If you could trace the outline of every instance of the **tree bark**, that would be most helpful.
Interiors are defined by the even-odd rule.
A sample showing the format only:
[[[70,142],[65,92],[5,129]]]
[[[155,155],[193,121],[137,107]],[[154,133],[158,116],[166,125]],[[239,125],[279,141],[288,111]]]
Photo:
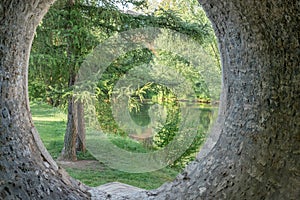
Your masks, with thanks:
[[[87,189],[76,181],[70,178],[63,170],[59,168],[45,149],[32,122],[28,101],[27,84],[27,75],[29,56],[30,50],[36,27],[52,2],[51,0],[34,0],[22,1],[13,0],[9,1],[1,1],[0,6],[0,92],[0,107],[1,111],[0,122],[0,199],[85,199],[89,197],[83,192]]]
[[[64,139],[64,145],[61,156],[60,155],[59,160],[66,160],[75,161],[77,160],[76,151],[76,143],[78,135],[78,129],[77,118],[78,120],[77,111],[77,105],[73,96],[69,98],[68,107],[67,126],[66,131]]]
[[[76,142],[76,150],[85,153],[86,151],[86,135],[85,128],[84,111],[84,104],[80,101],[78,101],[76,102],[77,106],[77,116],[78,132],[78,136]]]
[[[152,191],[120,192],[108,196],[95,188],[90,191],[93,197],[100,199],[238,199],[298,199],[300,195],[300,153],[299,149],[300,137],[300,54],[299,39],[300,3],[296,0],[287,1],[281,0],[252,1],[228,0],[200,0],[213,24],[219,42],[223,71],[223,86],[219,116],[215,128],[195,162],[191,163],[174,181]],[[6,1],[0,4],[0,70],[1,97],[0,102],[1,113],[0,156],[0,198],[45,199],[80,199],[87,198],[78,185],[62,174],[44,148],[33,126],[28,105],[26,78],[29,52],[35,28],[51,2],[46,0],[29,0],[25,3],[20,1]]]
[[[84,106],[81,100],[76,100],[74,96],[72,94],[69,98],[68,105],[67,126],[65,135],[64,140],[64,146],[60,158],[59,156],[59,160],[67,160],[76,161],[77,157],[76,152],[78,151],[85,152],[86,150],[86,146],[85,137],[86,133],[85,131],[84,110]],[[76,75],[73,68],[70,74],[69,87],[70,87],[74,86],[76,78]]]
[[[83,103],[78,100],[79,101],[76,101],[74,96],[71,96],[68,103],[68,115],[67,126],[65,135],[64,140],[64,148],[63,148],[61,156],[60,155],[59,160],[65,160],[76,161],[77,157],[76,152],[79,151],[84,152],[86,151],[85,138],[85,129],[84,114],[84,110]]]

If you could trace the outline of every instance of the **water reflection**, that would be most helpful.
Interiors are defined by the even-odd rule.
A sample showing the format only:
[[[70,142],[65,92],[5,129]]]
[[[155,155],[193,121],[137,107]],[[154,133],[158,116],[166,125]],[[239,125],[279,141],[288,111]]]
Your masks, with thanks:
[[[139,109],[133,109],[129,111],[129,115],[130,119],[127,117],[121,117],[118,119],[125,119],[127,120],[117,122],[118,124],[122,124],[122,128],[125,130],[129,137],[143,144],[147,147],[164,147],[170,141],[163,141],[162,137],[166,140],[172,140],[171,132],[175,133],[178,129],[178,125],[180,120],[184,120],[180,116],[180,108],[186,108],[196,110],[199,112],[191,112],[198,115],[191,117],[195,118],[199,118],[198,133],[202,138],[206,137],[208,131],[211,125],[214,120],[214,117],[217,112],[217,105],[212,106],[211,104],[207,103],[192,102],[168,103],[154,103],[150,101],[145,101],[140,103]],[[117,113],[119,116],[125,113]],[[135,124],[127,123],[130,121]]]

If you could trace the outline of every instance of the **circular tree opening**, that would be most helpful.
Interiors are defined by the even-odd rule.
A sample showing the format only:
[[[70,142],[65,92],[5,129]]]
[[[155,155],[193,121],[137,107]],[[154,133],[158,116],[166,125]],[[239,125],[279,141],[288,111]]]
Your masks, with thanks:
[[[91,186],[95,186],[108,182],[119,181],[147,189],[156,188],[165,182],[173,179],[190,161],[194,160],[206,138],[210,128],[216,117],[221,83],[221,72],[218,52],[214,34],[209,22],[197,1],[188,1],[186,10],[178,10],[183,5],[169,4],[163,1],[158,5],[150,4],[150,7],[129,5],[128,9],[120,10],[121,5],[92,6],[79,2],[68,6],[62,1],[57,1],[51,8],[37,29],[37,34],[32,47],[29,76],[29,90],[33,117],[36,126],[48,151],[72,176]],[[146,184],[145,179],[149,179]]]

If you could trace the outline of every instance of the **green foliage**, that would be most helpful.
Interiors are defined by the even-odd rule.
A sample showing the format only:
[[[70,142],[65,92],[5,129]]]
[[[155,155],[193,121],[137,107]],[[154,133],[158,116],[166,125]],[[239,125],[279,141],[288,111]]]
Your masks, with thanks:
[[[178,152],[181,148],[177,146],[177,147],[169,149],[168,156],[171,161],[173,157],[178,157],[170,166],[181,169],[185,167],[190,161],[194,160],[196,155],[199,151],[202,144],[205,140],[206,136],[209,131],[210,125],[214,121],[213,114],[216,108],[210,107],[211,106],[199,108],[199,104],[194,104],[185,106],[192,107],[188,109],[200,109],[200,115],[193,117],[198,118],[200,122],[197,127],[197,133],[192,143],[189,147],[181,147],[186,149],[182,155],[178,156]],[[186,132],[191,130],[187,129],[192,125],[188,123],[190,122],[185,122],[183,128],[187,128],[186,130],[180,130],[180,125],[184,120],[182,114],[180,111],[179,103],[174,101],[172,102],[169,101],[166,105],[168,108],[168,113],[167,117],[166,122],[157,128],[157,133],[154,137],[154,144],[157,150],[158,149],[164,148],[173,141],[178,134],[184,135],[188,135]],[[183,106],[182,102],[180,106]]]
[[[111,110],[105,111],[99,115],[99,121],[101,125],[101,128],[104,132],[116,134],[122,136],[113,136],[113,143],[120,148],[131,151],[145,152],[138,150],[141,144],[145,146],[142,149],[146,148],[149,151],[161,149],[167,146],[179,133],[179,127],[182,120],[178,102],[174,101],[174,98],[169,98],[169,100],[161,102],[157,101],[157,103],[167,108],[167,114],[166,121],[159,124],[155,127],[157,133],[155,134],[153,139],[154,143],[150,146],[148,144],[134,142],[130,139],[126,139],[129,132],[126,132],[119,127],[111,114]],[[196,154],[198,153],[203,142],[204,142],[210,126],[215,119],[213,113],[216,113],[216,108],[206,107],[198,108],[199,104],[193,104],[193,106],[197,106],[193,109],[200,109],[200,115],[193,117],[199,118],[200,123],[197,127],[197,133],[192,143],[189,147],[183,147],[185,151],[182,155],[178,157],[178,149],[176,148],[169,151],[170,161],[174,156],[179,158],[170,166],[180,169],[185,167],[187,163],[195,159]],[[153,104],[153,101],[149,102],[145,101],[144,103],[140,103],[139,109],[133,109],[130,113],[131,118],[139,127],[146,127],[150,122],[149,110]],[[109,103],[101,103],[100,101],[99,106],[105,106],[109,107]],[[184,130],[181,130],[180,134],[185,135]],[[186,123],[185,127],[189,127],[190,125]],[[137,131],[136,134],[140,134]]]
[[[159,132],[155,135],[154,140],[155,145],[159,148],[162,148],[166,146],[173,140],[176,135],[178,131],[178,125],[180,122],[180,118],[179,105],[174,102],[166,104],[168,105],[168,113],[166,123],[159,127],[157,127],[158,131]]]
[[[195,0],[183,1],[162,1],[160,6],[151,11],[151,5],[146,6],[147,1],[120,1],[119,3],[138,5],[135,9],[144,13],[127,13],[119,10],[114,1],[102,1],[100,5],[98,1],[84,1],[78,0],[75,5],[69,5],[67,0],[58,0],[51,8],[38,28],[33,45],[30,59],[29,88],[30,100],[46,101],[52,105],[66,107],[67,99],[72,93],[72,86],[79,68],[86,57],[99,43],[116,33],[136,28],[151,26],[169,29],[177,31],[193,38],[196,43],[202,45],[207,53],[215,57],[215,65],[220,67],[216,43],[212,28],[204,12]],[[178,106],[174,102],[174,94],[166,87],[155,83],[155,78],[159,75],[164,82],[172,84],[176,78],[170,72],[164,74],[151,66],[156,65],[171,66],[174,70],[186,78],[193,84],[193,88],[198,98],[207,100],[211,98],[212,91],[208,91],[208,88],[198,68],[181,56],[162,50],[155,51],[144,48],[128,52],[117,59],[108,67],[97,84],[95,95],[98,102],[95,108],[100,125],[104,132],[121,136],[126,136],[126,132],[119,127],[112,116],[111,103],[115,100],[110,97],[124,95],[129,97],[128,105],[132,119],[139,125],[143,126],[149,124],[149,115],[139,114],[148,112],[149,108],[144,102],[149,101],[168,107],[168,115],[166,123],[160,128],[160,132],[156,135],[154,148],[162,148],[173,139],[181,119],[178,113]],[[154,79],[136,88],[125,86],[113,92],[116,82],[123,76],[129,79],[126,73],[130,70],[142,64],[146,66],[149,77]],[[200,128],[192,146],[173,164],[180,167],[191,160],[205,137],[204,131]],[[126,139],[114,138],[114,144],[131,151],[141,151],[145,148],[135,142]],[[81,98],[88,106],[90,100],[87,94],[81,94]],[[141,69],[134,72],[137,77],[146,73]],[[185,91],[185,85],[177,86],[181,91]],[[83,158],[91,156],[87,154],[78,156]],[[87,106],[86,109],[95,109]],[[168,39],[164,37],[161,42]],[[63,146],[60,142],[57,146]]]
[[[105,100],[101,100],[100,98],[99,103],[96,104],[97,115],[99,123],[100,126],[103,131],[103,132],[111,134],[120,135],[124,136],[127,134],[122,130],[120,129],[114,119],[110,105],[110,103]]]
[[[125,136],[131,132],[126,132],[120,128],[114,119],[110,105],[115,100],[111,99],[111,94],[116,94],[115,98],[121,98],[128,95],[128,106],[131,118],[138,126],[143,127],[147,126],[150,122],[149,110],[152,104],[157,103],[166,106],[168,111],[167,119],[165,123],[157,127],[158,132],[154,137],[154,146],[144,146],[150,150],[160,149],[166,147],[174,138],[178,133],[178,129],[182,119],[180,118],[179,107],[176,97],[169,88],[154,82],[149,82],[136,88],[131,85],[125,86],[117,90],[113,91],[115,83],[124,75],[127,81],[134,83],[138,82],[134,78],[130,80],[133,77],[143,77],[145,74],[153,80],[158,77],[166,83],[172,83],[174,77],[174,73],[161,73],[158,68],[151,68],[151,63],[157,61],[158,65],[167,66],[172,66],[172,69],[176,71],[193,83],[194,90],[198,97],[204,99],[209,99],[210,96],[204,81],[198,71],[185,59],[179,56],[163,51],[156,52],[161,57],[155,57],[151,54],[144,60],[141,58],[145,58],[148,51],[137,50],[128,53],[108,67],[107,71],[103,75],[100,81],[97,89],[98,93],[98,101],[97,105],[98,117],[102,130],[107,133],[119,134]],[[201,145],[205,139],[209,127],[203,127],[199,125],[196,136],[192,144],[172,165],[174,167],[183,168],[189,162],[194,159],[196,154],[199,150]],[[126,76],[126,73],[135,66],[140,64],[140,61],[148,64],[149,71],[141,71],[136,67],[134,71],[134,76]],[[170,158],[178,155],[178,151],[175,150],[169,154]],[[177,87],[182,91],[186,90],[184,85],[180,83]],[[203,123],[209,124],[212,120],[209,116],[206,121],[202,119]],[[209,115],[209,112],[202,111],[201,113],[205,116]],[[203,118],[203,116],[194,116],[197,118]],[[118,146],[122,149],[122,144]]]
[[[201,146],[205,140],[207,135],[208,134],[210,125],[212,124],[215,119],[213,118],[213,114],[212,109],[217,109],[215,108],[205,108],[207,109],[202,108],[200,114],[201,112],[200,116],[194,116],[200,118],[200,123],[198,126],[197,133],[192,143],[187,149],[179,158],[175,160],[172,166],[179,168],[183,168],[184,167],[190,162],[194,160],[201,147]],[[174,123],[175,127],[179,125]],[[171,153],[170,156],[174,156]],[[176,156],[176,151],[174,153]]]
[[[43,81],[38,78],[37,78],[33,80],[32,80],[28,86],[28,88],[30,100],[41,101],[47,101],[47,99],[44,94],[48,93],[47,92],[47,87],[43,82]]]
[[[127,137],[125,137],[114,135],[110,135],[109,138],[112,143],[122,149],[133,152],[138,153],[147,153],[148,151],[142,144],[138,142]]]
[[[76,73],[86,55],[90,53],[95,46],[116,32],[120,32],[131,29],[149,26],[168,28],[188,35],[194,38],[196,42],[205,43],[210,40],[212,33],[212,29],[203,11],[198,7],[194,12],[195,5],[195,1],[188,7],[192,14],[196,13],[199,19],[194,18],[190,19],[192,15],[187,15],[187,10],[183,11],[179,9],[161,9],[155,13],[137,14],[131,14],[120,11],[115,5],[119,2],[126,7],[128,4],[139,5],[136,9],[145,9],[146,1],[102,1],[101,6],[95,1],[78,1],[72,6],[68,5],[68,1],[62,0],[58,0],[51,8],[38,28],[36,37],[33,44],[30,61],[29,82],[29,92],[31,100],[43,98],[54,105],[66,105],[71,85],[70,80]],[[118,63],[119,67],[115,71],[123,70],[121,66],[132,66],[132,63],[137,61],[135,56],[125,56],[123,61]],[[138,56],[141,62],[143,61],[147,63],[151,57],[151,53],[141,49],[143,56]]]

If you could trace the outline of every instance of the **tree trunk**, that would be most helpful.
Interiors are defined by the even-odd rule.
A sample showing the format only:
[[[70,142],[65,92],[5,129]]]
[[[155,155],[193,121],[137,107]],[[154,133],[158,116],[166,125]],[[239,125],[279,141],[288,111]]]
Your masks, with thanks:
[[[84,152],[86,151],[85,138],[85,133],[84,114],[84,110],[83,103],[78,101],[75,101],[75,97],[71,96],[68,103],[68,115],[67,126],[65,135],[64,140],[64,148],[63,148],[61,156],[60,155],[59,160],[65,160],[76,161],[77,157],[76,152],[79,151]]]
[[[64,140],[64,146],[60,158],[59,156],[59,160],[65,160],[76,161],[77,157],[76,152],[79,151],[84,152],[86,151],[85,136],[85,132],[84,111],[84,107],[83,103],[79,100],[76,100],[74,96],[72,94],[69,98],[68,105],[67,126],[65,135]],[[71,87],[74,85],[76,77],[72,72],[70,76],[69,87]]]
[[[75,98],[72,94],[69,98],[68,105],[67,126],[65,135],[64,140],[64,146],[59,160],[69,160],[73,161],[77,160],[76,151],[80,151],[84,152],[86,151],[85,138],[84,112],[83,102],[78,101],[77,102]],[[70,88],[74,86],[76,79],[76,67],[75,65],[76,61],[71,59],[74,59],[75,55],[73,44],[74,41],[72,39],[68,39],[68,48],[67,50],[69,62],[69,81],[68,85]],[[70,0],[66,3],[70,13],[72,9],[76,2],[75,0]],[[73,27],[66,27],[66,29],[70,29]]]
[[[115,193],[108,196],[96,189],[91,190],[92,195],[99,199],[211,199],[297,199],[300,195],[300,153],[299,148],[300,136],[300,56],[299,37],[300,5],[298,0],[285,1],[281,0],[252,1],[228,0],[200,0],[213,24],[219,41],[223,71],[223,86],[219,117],[211,136],[201,151],[196,161],[192,163],[173,182],[165,184],[157,190],[131,193]],[[7,1],[0,3],[0,82],[1,90],[0,107],[1,111],[0,132],[0,198],[45,199],[83,199],[87,198],[77,184],[60,171],[43,146],[33,126],[28,105],[27,86],[27,69],[30,47],[36,27],[51,2],[46,0],[27,0],[26,3],[19,1]]]
[[[64,145],[61,156],[60,155],[59,160],[66,160],[75,161],[77,160],[76,151],[76,143],[78,135],[78,129],[77,118],[78,120],[77,111],[77,105],[73,96],[72,96],[69,98],[68,107],[67,126],[65,135],[64,140]]]
[[[28,101],[27,84],[27,73],[30,49],[34,35],[34,32],[42,17],[48,9],[52,0],[45,0],[9,1],[7,0],[0,3],[0,95],[0,107],[1,111],[0,124],[0,199],[85,199],[89,197],[83,192],[86,189],[78,182],[73,180],[61,169],[59,169],[44,147],[32,122]]]
[[[86,151],[86,134],[85,129],[84,112],[84,104],[80,101],[78,101],[76,102],[77,106],[77,126],[78,134],[76,142],[76,150],[85,153]]]

